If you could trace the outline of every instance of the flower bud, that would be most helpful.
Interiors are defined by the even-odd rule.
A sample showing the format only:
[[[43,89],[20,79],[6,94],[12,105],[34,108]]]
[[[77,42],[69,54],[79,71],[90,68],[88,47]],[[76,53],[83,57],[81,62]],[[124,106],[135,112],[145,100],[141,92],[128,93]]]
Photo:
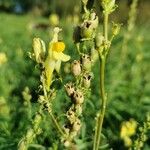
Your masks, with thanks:
[[[91,80],[92,78],[91,74],[85,74],[83,77],[83,84],[85,88],[89,88],[91,84]]]
[[[65,85],[65,89],[68,96],[72,96],[75,90],[74,91],[74,87],[72,83],[70,83],[72,82],[68,83]]]
[[[83,69],[87,71],[91,71],[91,65],[92,67],[91,58],[89,55],[85,54],[82,56],[82,65]]]
[[[102,0],[102,6],[105,12],[109,14],[114,11],[115,5],[115,0]]]
[[[80,75],[81,73],[81,68],[80,61],[74,60],[72,64],[72,67],[71,67],[73,75],[76,76]]]
[[[112,10],[115,5],[115,0],[109,0],[107,4],[107,8],[108,10]]]
[[[82,92],[80,91],[75,91],[73,97],[76,105],[77,104],[82,104],[84,101],[84,97]]]
[[[44,58],[46,50],[45,45],[45,43],[39,38],[34,38],[33,41],[33,48],[35,59],[37,63],[41,63]]]

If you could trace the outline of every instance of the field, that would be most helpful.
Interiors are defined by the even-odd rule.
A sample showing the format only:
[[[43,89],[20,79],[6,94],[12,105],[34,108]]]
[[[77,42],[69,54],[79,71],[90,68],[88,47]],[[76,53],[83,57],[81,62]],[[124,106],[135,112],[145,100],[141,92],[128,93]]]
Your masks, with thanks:
[[[40,107],[40,105],[37,100],[38,98],[38,87],[40,83],[40,72],[38,67],[34,61],[29,58],[29,54],[32,50],[32,41],[34,37],[39,37],[44,40],[47,46],[53,35],[53,26],[49,24],[49,18],[35,16],[31,14],[19,15],[3,13],[1,11],[0,16],[0,150],[16,150],[19,142],[26,133],[29,128],[32,128],[34,118]],[[108,99],[102,133],[102,145],[101,149],[125,150],[129,148],[141,133],[139,128],[146,124],[146,117],[150,111],[150,49],[150,34],[149,21],[141,24],[136,24],[130,33],[126,43],[123,42],[127,33],[127,26],[124,22],[119,33],[112,42],[106,65],[105,88],[108,95]],[[61,39],[63,39],[66,46],[64,53],[71,56],[70,62],[62,63],[60,76],[63,80],[61,83],[59,79],[54,84],[57,92],[56,97],[52,102],[52,109],[54,114],[60,122],[61,126],[66,121],[65,114],[71,104],[70,100],[67,96],[64,89],[64,84],[71,80],[74,81],[74,79],[68,68],[73,60],[79,59],[78,53],[75,45],[72,39],[73,30],[76,23],[71,23],[69,16],[66,20],[65,18],[60,19],[60,27],[62,28]],[[94,134],[95,116],[99,109],[99,99],[100,95],[99,90],[99,62],[97,58],[93,63],[92,70],[93,74],[90,91],[83,105],[83,113],[81,118],[82,122],[82,127],[79,135],[75,138],[75,142],[79,150],[91,150],[93,146],[91,142]],[[37,150],[56,150],[63,149],[56,129],[52,120],[48,113],[43,112],[42,121],[39,132],[30,144],[30,149]],[[128,137],[132,140],[132,144],[121,137],[122,127],[127,123],[131,124],[128,130],[132,129],[132,123],[137,125],[133,126],[135,132]],[[150,150],[150,129],[145,133],[146,139],[144,143],[143,150]],[[100,26],[98,30],[102,31],[102,26]],[[109,24],[109,29],[111,29],[112,24]]]

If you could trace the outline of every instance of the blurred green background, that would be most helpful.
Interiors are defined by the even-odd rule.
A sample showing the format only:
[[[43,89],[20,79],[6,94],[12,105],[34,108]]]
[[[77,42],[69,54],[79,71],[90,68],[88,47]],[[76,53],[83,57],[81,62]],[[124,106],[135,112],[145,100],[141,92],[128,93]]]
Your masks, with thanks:
[[[38,108],[37,99],[37,89],[39,82],[39,74],[38,70],[28,56],[28,52],[32,51],[32,41],[33,37],[41,37],[47,44],[52,36],[52,30],[56,24],[63,28],[62,37],[66,44],[66,53],[71,55],[73,54],[71,62],[74,58],[78,58],[75,46],[72,39],[73,28],[80,22],[80,15],[81,9],[79,0],[74,1],[66,0],[0,0],[0,150],[16,150],[17,144],[20,139],[25,133],[27,129],[31,124],[31,119]],[[108,94],[108,103],[103,133],[107,137],[107,141],[114,150],[124,150],[129,149],[124,146],[123,140],[120,137],[121,123],[132,119],[136,120],[139,126],[141,126],[146,117],[146,115],[150,109],[150,44],[150,20],[149,22],[150,14],[149,8],[150,4],[150,0],[139,0],[137,12],[137,17],[135,25],[130,35],[126,48],[125,59],[121,59],[124,54],[122,48],[124,37],[127,31],[127,22],[131,1],[123,0],[118,0],[117,3],[119,7],[117,9],[110,17],[110,24],[112,20],[123,24],[120,35],[113,41],[111,52],[107,61],[106,78],[106,87]],[[93,71],[95,75],[92,84],[92,94],[90,100],[87,101],[83,116],[84,125],[81,132],[82,133],[77,142],[81,145],[86,145],[92,138],[93,130],[94,120],[94,116],[98,109],[99,104],[98,103],[99,90],[98,79],[99,72],[97,69],[98,62],[93,67]],[[53,143],[57,143],[57,138],[52,138],[56,131],[50,131],[53,127],[45,121],[46,123],[42,125],[43,131],[42,135],[38,136],[34,142],[42,145],[41,150],[52,147]],[[59,89],[60,91],[54,103],[54,110],[56,114],[62,113],[61,110],[68,106],[69,101],[64,94],[63,85],[60,85]],[[29,108],[22,96],[25,87],[29,87],[32,96],[31,103],[31,108]],[[100,22],[102,22],[102,14],[98,1],[95,1],[94,6],[100,18]],[[150,150],[150,135],[144,147],[144,150]],[[66,76],[65,67],[64,63],[61,72]],[[71,75],[69,73],[64,82],[69,80]],[[91,147],[85,146],[83,150],[91,149]],[[29,114],[29,109],[31,109],[31,114]],[[100,25],[100,30],[102,29],[102,25]],[[135,139],[136,135],[131,138]],[[40,149],[39,147],[33,149]]]

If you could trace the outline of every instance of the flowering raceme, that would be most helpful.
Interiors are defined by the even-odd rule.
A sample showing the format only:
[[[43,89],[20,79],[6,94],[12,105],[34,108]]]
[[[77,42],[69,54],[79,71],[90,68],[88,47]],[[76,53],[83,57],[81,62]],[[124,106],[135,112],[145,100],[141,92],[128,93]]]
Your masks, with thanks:
[[[52,79],[54,70],[56,70],[56,71],[58,74],[61,66],[61,61],[65,62],[69,60],[70,58],[70,56],[63,53],[64,49],[65,49],[65,45],[64,43],[59,41],[58,39],[58,35],[61,30],[60,28],[56,27],[55,29],[54,27],[54,32],[53,39],[49,42],[49,46],[47,52],[47,57],[46,54],[46,49],[44,41],[43,41],[39,38],[34,38],[33,41],[33,51],[34,53],[30,56],[38,63],[43,64],[44,70],[45,80],[44,82],[46,85],[47,90],[49,91],[50,86],[52,82]]]

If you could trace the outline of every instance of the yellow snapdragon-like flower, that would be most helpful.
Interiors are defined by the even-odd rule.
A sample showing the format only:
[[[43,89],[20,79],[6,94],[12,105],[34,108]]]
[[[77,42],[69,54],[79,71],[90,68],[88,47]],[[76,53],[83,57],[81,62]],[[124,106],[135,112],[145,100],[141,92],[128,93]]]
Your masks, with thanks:
[[[55,28],[54,31],[54,36],[52,40],[49,44],[48,54],[47,58],[45,62],[45,67],[46,83],[47,89],[48,91],[52,81],[53,71],[55,70],[59,73],[60,68],[61,64],[61,61],[65,62],[69,60],[70,58],[71,57],[67,55],[63,53],[63,52],[65,48],[65,44],[63,42],[59,42],[58,39],[58,34],[60,30],[59,28]]]
[[[129,138],[132,136],[136,133],[137,123],[134,119],[129,119],[131,120],[122,123],[120,135],[121,139],[123,139],[124,142],[126,147],[128,147],[132,145],[132,140]]]

